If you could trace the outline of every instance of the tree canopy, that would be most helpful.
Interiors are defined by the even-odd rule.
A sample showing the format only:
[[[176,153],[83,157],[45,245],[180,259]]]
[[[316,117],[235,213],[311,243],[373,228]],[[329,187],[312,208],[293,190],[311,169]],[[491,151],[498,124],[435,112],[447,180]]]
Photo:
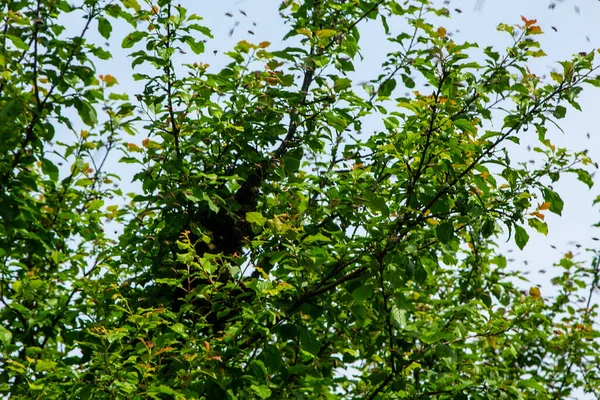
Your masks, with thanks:
[[[562,214],[563,200],[552,184],[573,173],[587,191],[596,165],[585,152],[553,145],[553,135],[568,110],[580,110],[577,98],[584,88],[600,87],[594,48],[560,62],[548,78],[531,71],[530,61],[546,56],[538,40],[544,28],[534,19],[511,20],[497,27],[511,43],[507,48],[480,47],[476,42],[457,42],[439,22],[455,12],[426,0],[284,0],[278,10],[289,32],[272,42],[245,40],[224,51],[229,61],[221,70],[206,64],[205,47],[214,37],[199,15],[170,0],[23,0],[2,3],[0,18],[0,392],[12,399],[471,399],[563,399],[600,394],[600,343],[594,294],[600,280],[600,259],[594,251],[583,261],[568,252],[551,267],[553,289],[538,288],[498,248],[506,234],[522,249],[532,233],[547,234],[546,213]],[[358,82],[353,71],[363,60],[361,32],[366,24],[378,24],[393,49],[368,82]],[[524,136],[537,138],[538,164],[521,163],[510,151]],[[119,91],[119,65],[131,62],[139,93]],[[120,43],[130,58],[113,60],[114,71],[97,71],[96,62],[113,57],[105,41]],[[112,27],[124,23],[129,29],[121,38]],[[406,26],[400,34],[391,34],[390,26]],[[134,186],[119,178],[131,172]],[[198,60],[181,64],[183,53]]]

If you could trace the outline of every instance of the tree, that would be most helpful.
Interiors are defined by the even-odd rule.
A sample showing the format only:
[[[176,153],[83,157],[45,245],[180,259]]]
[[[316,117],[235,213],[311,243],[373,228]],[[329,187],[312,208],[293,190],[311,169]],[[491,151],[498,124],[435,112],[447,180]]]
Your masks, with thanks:
[[[180,66],[178,53],[202,54],[212,35],[198,16],[168,0],[87,0],[79,6],[65,0],[5,2],[1,10],[0,150],[0,302],[0,391],[14,399],[222,399],[270,398],[451,399],[572,399],[574,389],[599,395],[597,309],[591,297],[598,285],[600,258],[578,261],[567,253],[554,268],[557,296],[533,286],[525,292],[516,282],[524,278],[497,249],[503,231],[522,249],[531,230],[547,234],[544,212],[561,213],[564,202],[551,185],[569,172],[591,188],[588,154],[555,147],[548,126],[563,118],[585,85],[600,86],[592,52],[576,54],[547,80],[529,71],[528,61],[545,55],[535,37],[543,31],[534,19],[498,26],[513,42],[505,51],[454,41],[445,29],[430,22],[451,13],[424,0],[400,2],[392,0],[284,0],[279,9],[290,30],[279,49],[267,42],[241,41],[228,53],[230,64],[218,71],[199,61]],[[410,29],[388,39],[396,46],[372,80],[360,86],[353,79],[354,65],[360,62],[360,31],[368,20],[381,23],[385,32],[403,21]],[[91,32],[96,29],[104,40],[119,40],[130,52],[140,93],[118,93],[117,77],[96,71],[94,61],[112,56]],[[534,168],[512,160],[506,142],[518,143],[523,135],[537,135],[543,164]],[[119,188],[119,170],[134,169],[139,191],[127,195]],[[83,27],[76,36],[63,24],[66,18],[83,16]],[[132,30],[123,38],[114,38],[112,25],[126,21]]]

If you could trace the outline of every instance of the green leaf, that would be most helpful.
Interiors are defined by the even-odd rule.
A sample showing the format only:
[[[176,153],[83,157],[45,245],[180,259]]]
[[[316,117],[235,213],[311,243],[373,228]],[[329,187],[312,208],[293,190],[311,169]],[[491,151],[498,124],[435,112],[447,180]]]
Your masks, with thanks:
[[[87,203],[87,207],[86,208],[90,211],[92,211],[100,209],[104,204],[104,200],[102,199],[94,199],[96,200],[91,200],[91,201]]]
[[[378,95],[382,97],[388,97],[391,95],[397,84],[396,80],[392,78],[385,80],[380,86],[378,91]]]
[[[99,47],[94,47],[91,51],[95,56],[102,60],[107,60],[111,58],[112,56],[113,55],[109,52]]]
[[[266,385],[254,385],[254,384],[250,386],[250,389],[258,396],[263,399],[267,399],[271,397],[272,393],[268,386]]]
[[[337,115],[332,112],[328,112],[324,114],[324,115],[328,123],[329,124],[339,132],[343,132],[348,125],[349,124],[347,120]]]
[[[134,11],[138,12],[141,10],[141,6],[139,4],[137,0],[121,0],[122,3],[124,7],[128,8],[132,8]]]
[[[195,40],[195,39],[191,37],[187,37],[189,38],[186,38],[185,42],[195,54],[199,54],[204,53],[205,49],[205,44],[201,41]]]
[[[495,231],[495,225],[494,221],[490,218],[486,218],[481,228],[481,232],[483,236],[487,238],[491,236]]]
[[[589,78],[584,80],[584,82],[588,83],[596,87],[600,87],[600,76],[598,76],[594,78]]]
[[[35,365],[35,368],[36,372],[49,372],[55,370],[57,363],[57,362],[51,360],[43,359],[38,359]]]
[[[12,339],[12,333],[4,327],[0,325],[0,341],[4,346],[5,348],[11,343]]]
[[[246,221],[252,224],[258,225],[260,226],[264,226],[267,221],[267,219],[259,212],[247,212],[246,215]]]
[[[310,330],[306,327],[302,327],[300,331],[300,343],[303,349],[312,354],[317,356],[320,349],[320,345],[317,336]]]
[[[390,316],[391,315],[392,319],[396,325],[397,329],[403,330],[406,327],[408,315],[407,310],[399,308],[394,304],[392,307]]]
[[[372,288],[368,285],[361,285],[352,292],[352,297],[358,302],[362,303],[364,302],[372,296],[373,292]]]
[[[123,49],[130,48],[132,47],[138,42],[144,38],[148,36],[148,34],[144,32],[137,31],[133,31],[135,32],[132,32],[124,38],[121,45]]]
[[[417,283],[422,284],[426,282],[428,275],[428,273],[424,266],[420,262],[415,265],[414,274],[414,279]]]
[[[93,127],[97,122],[97,113],[94,107],[89,103],[76,98],[74,102],[74,105],[77,110],[80,117],[83,123],[91,127]]]
[[[541,384],[534,379],[536,378],[530,378],[532,379],[523,380],[519,380],[518,382],[518,386],[524,388],[531,388],[536,390],[541,393],[547,393],[547,391],[545,387]]]
[[[335,81],[334,86],[334,90],[337,94],[338,93],[351,87],[352,83],[351,79],[345,78],[339,78]]]
[[[351,72],[355,71],[355,69],[353,64],[350,60],[339,57],[338,57],[335,62],[336,66],[342,71],[347,72]]]
[[[437,236],[440,241],[440,242],[445,244],[451,241],[453,237],[454,233],[454,231],[453,224],[449,222],[445,222],[436,226],[436,232]]]
[[[475,127],[474,127],[472,123],[465,119],[458,119],[454,121],[453,120],[453,124],[461,129],[466,132],[474,133],[474,135],[477,131]]]
[[[148,393],[155,393],[164,394],[172,396],[175,396],[179,393],[170,387],[165,385],[154,385],[148,388]]]
[[[561,119],[565,117],[566,113],[566,108],[563,106],[557,105],[559,106],[556,106],[554,111],[553,114],[557,119]]]
[[[449,346],[445,344],[441,344],[436,347],[436,356],[447,364],[450,365],[456,364],[457,360],[457,356],[454,350]]]
[[[208,27],[197,24],[191,24],[187,26],[188,29],[193,30],[200,32],[204,35],[210,38],[213,38],[213,36],[209,28]]]
[[[42,171],[49,176],[52,181],[57,182],[59,177],[59,170],[57,166],[49,160],[43,157],[41,161]]]
[[[75,186],[84,187],[93,185],[94,182],[95,181],[89,178],[83,178],[81,179],[80,179],[75,182]]]
[[[283,158],[283,162],[284,168],[287,174],[294,174],[298,172],[304,152],[301,148],[288,152]]]
[[[525,229],[519,225],[514,224],[515,232],[515,241],[518,247],[522,250],[525,246],[529,240],[529,236]]]
[[[266,344],[261,352],[260,356],[263,360],[264,364],[273,372],[279,372],[283,365],[283,361],[281,353],[279,349],[275,345]]]
[[[184,325],[180,323],[176,323],[170,326],[171,331],[172,329],[175,333],[176,332],[185,337],[187,337],[187,335],[185,331],[186,329]]]
[[[577,174],[577,179],[585,184],[591,189],[594,184],[593,179],[591,175],[588,171],[581,169],[573,169],[569,171]]]
[[[264,364],[261,360],[255,359],[250,362],[248,366],[250,371],[254,377],[255,378],[261,381],[265,381],[268,379],[269,375],[267,370]]]
[[[499,255],[494,257],[493,262],[501,269],[502,269],[506,268],[507,264],[507,258],[501,255]]]
[[[402,74],[401,77],[404,84],[408,89],[412,89],[416,86],[415,82],[410,76],[406,74]]]
[[[400,125],[400,124],[397,118],[392,116],[391,117],[383,118],[382,120],[384,124],[384,125],[387,129],[392,130],[397,129]]]
[[[548,233],[548,227],[546,223],[536,218],[529,218],[528,221],[529,226],[533,228],[540,233],[547,235]]]
[[[4,34],[3,36],[9,39],[14,45],[16,47],[21,50],[26,51],[29,49],[29,45],[28,45],[20,38],[16,36],[8,34]]]
[[[98,17],[97,22],[98,20],[98,31],[102,37],[106,38],[104,39],[109,39],[112,31],[112,26],[111,24],[106,18],[102,17]]]
[[[318,241],[329,242],[332,240],[320,233],[316,233],[318,234],[307,236],[303,241],[304,244],[310,244]]]
[[[550,207],[549,210],[554,213],[558,215],[562,215],[562,211],[564,206],[564,202],[558,194],[549,188],[544,188],[543,193],[544,201],[550,203]]]
[[[364,197],[367,201],[367,205],[370,208],[380,212],[384,217],[389,217],[389,209],[385,198],[381,197],[374,193],[369,193],[367,192]]]

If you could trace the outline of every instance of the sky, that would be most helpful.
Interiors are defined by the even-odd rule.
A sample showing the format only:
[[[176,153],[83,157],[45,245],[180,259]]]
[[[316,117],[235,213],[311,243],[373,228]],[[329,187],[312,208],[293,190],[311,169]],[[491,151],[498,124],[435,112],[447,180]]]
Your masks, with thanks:
[[[547,57],[537,62],[529,63],[532,70],[540,75],[547,74],[557,66],[557,61],[568,58],[574,53],[600,48],[600,31],[597,27],[600,14],[600,2],[593,0],[453,0],[437,0],[438,5],[446,4],[453,14],[452,19],[441,19],[437,22],[451,32],[455,41],[477,42],[482,48],[488,45],[499,46],[500,51],[507,46],[506,36],[494,28],[501,22],[512,24],[521,23],[521,15],[536,20],[546,34],[539,38]],[[553,186],[566,202],[562,217],[547,213],[546,217],[549,227],[548,237],[530,231],[530,241],[522,252],[510,243],[501,244],[501,251],[509,254],[514,268],[532,272],[529,276],[533,283],[541,284],[542,295],[553,293],[548,280],[552,274],[538,273],[542,269],[548,270],[569,250],[585,259],[590,259],[589,254],[582,252],[586,248],[600,248],[600,241],[594,241],[592,237],[600,237],[600,230],[592,226],[600,221],[599,207],[593,207],[592,202],[600,193],[600,173],[594,177],[596,185],[590,190],[572,176],[566,176]],[[223,54],[241,40],[255,42],[270,41],[272,50],[283,45],[280,40],[287,31],[278,14],[278,6],[282,0],[181,0],[181,5],[204,18],[203,24],[212,30],[215,39],[208,41],[206,53],[198,56],[189,53],[182,62],[210,63],[212,72],[217,71],[229,61]],[[561,121],[562,133],[557,129],[550,129],[552,142],[558,146],[578,150],[588,149],[592,159],[600,161],[600,111],[596,100],[600,98],[600,89],[588,86],[579,99],[583,113],[570,108],[566,118]],[[385,41],[377,22],[363,26],[361,32],[363,47],[361,51],[364,58],[353,79],[366,81],[377,75],[389,44]],[[122,38],[131,28],[123,24],[115,24],[113,36],[109,42],[113,60],[97,63],[98,73],[114,75],[120,82],[119,90],[134,94],[140,89],[128,78],[131,74],[131,58],[125,58],[126,53],[119,49]],[[514,159],[527,160],[533,157],[526,149],[527,143],[535,143],[535,134],[523,138],[522,146],[511,149]],[[126,178],[122,184],[124,191],[134,190],[135,186],[129,185]],[[76,27],[78,21],[72,21],[72,27]],[[365,126],[365,131],[373,130]],[[583,245],[578,249],[575,244]],[[403,27],[391,27],[398,30]]]

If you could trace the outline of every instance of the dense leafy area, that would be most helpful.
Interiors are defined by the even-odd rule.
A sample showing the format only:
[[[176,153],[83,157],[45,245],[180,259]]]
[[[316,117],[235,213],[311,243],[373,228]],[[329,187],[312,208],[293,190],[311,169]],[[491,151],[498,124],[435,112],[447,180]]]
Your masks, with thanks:
[[[600,343],[592,292],[598,285],[600,260],[578,261],[568,252],[552,270],[555,296],[531,284],[518,283],[524,278],[498,250],[499,235],[506,232],[522,249],[533,230],[546,235],[545,212],[561,214],[563,202],[551,184],[570,173],[590,187],[593,162],[584,153],[554,146],[550,129],[571,108],[578,109],[577,97],[584,86],[600,86],[593,63],[595,52],[576,54],[547,80],[529,71],[528,61],[545,55],[536,38],[543,31],[534,19],[499,26],[511,43],[507,49],[481,48],[475,43],[455,43],[444,27],[431,23],[451,14],[425,0],[285,0],[279,8],[289,30],[281,47],[243,40],[227,53],[230,63],[220,71],[200,62],[181,66],[177,59],[182,51],[201,55],[212,36],[198,15],[170,1],[24,0],[3,3],[0,12],[0,364],[0,391],[12,399],[253,399],[258,398],[339,399],[566,399],[580,393],[600,394]],[[361,62],[360,31],[369,20],[384,27],[406,25],[406,32],[386,37],[396,47],[370,81],[361,85],[352,78],[355,65]],[[94,61],[112,58],[102,41],[111,39],[129,51],[140,93],[119,93],[117,77],[96,70]],[[525,135],[537,137],[541,162],[534,167],[512,160],[506,143],[517,143]],[[134,169],[138,192],[125,194],[118,185],[123,169]],[[131,30],[123,37],[115,36],[112,25],[125,22]],[[64,22],[83,17],[79,33]]]

